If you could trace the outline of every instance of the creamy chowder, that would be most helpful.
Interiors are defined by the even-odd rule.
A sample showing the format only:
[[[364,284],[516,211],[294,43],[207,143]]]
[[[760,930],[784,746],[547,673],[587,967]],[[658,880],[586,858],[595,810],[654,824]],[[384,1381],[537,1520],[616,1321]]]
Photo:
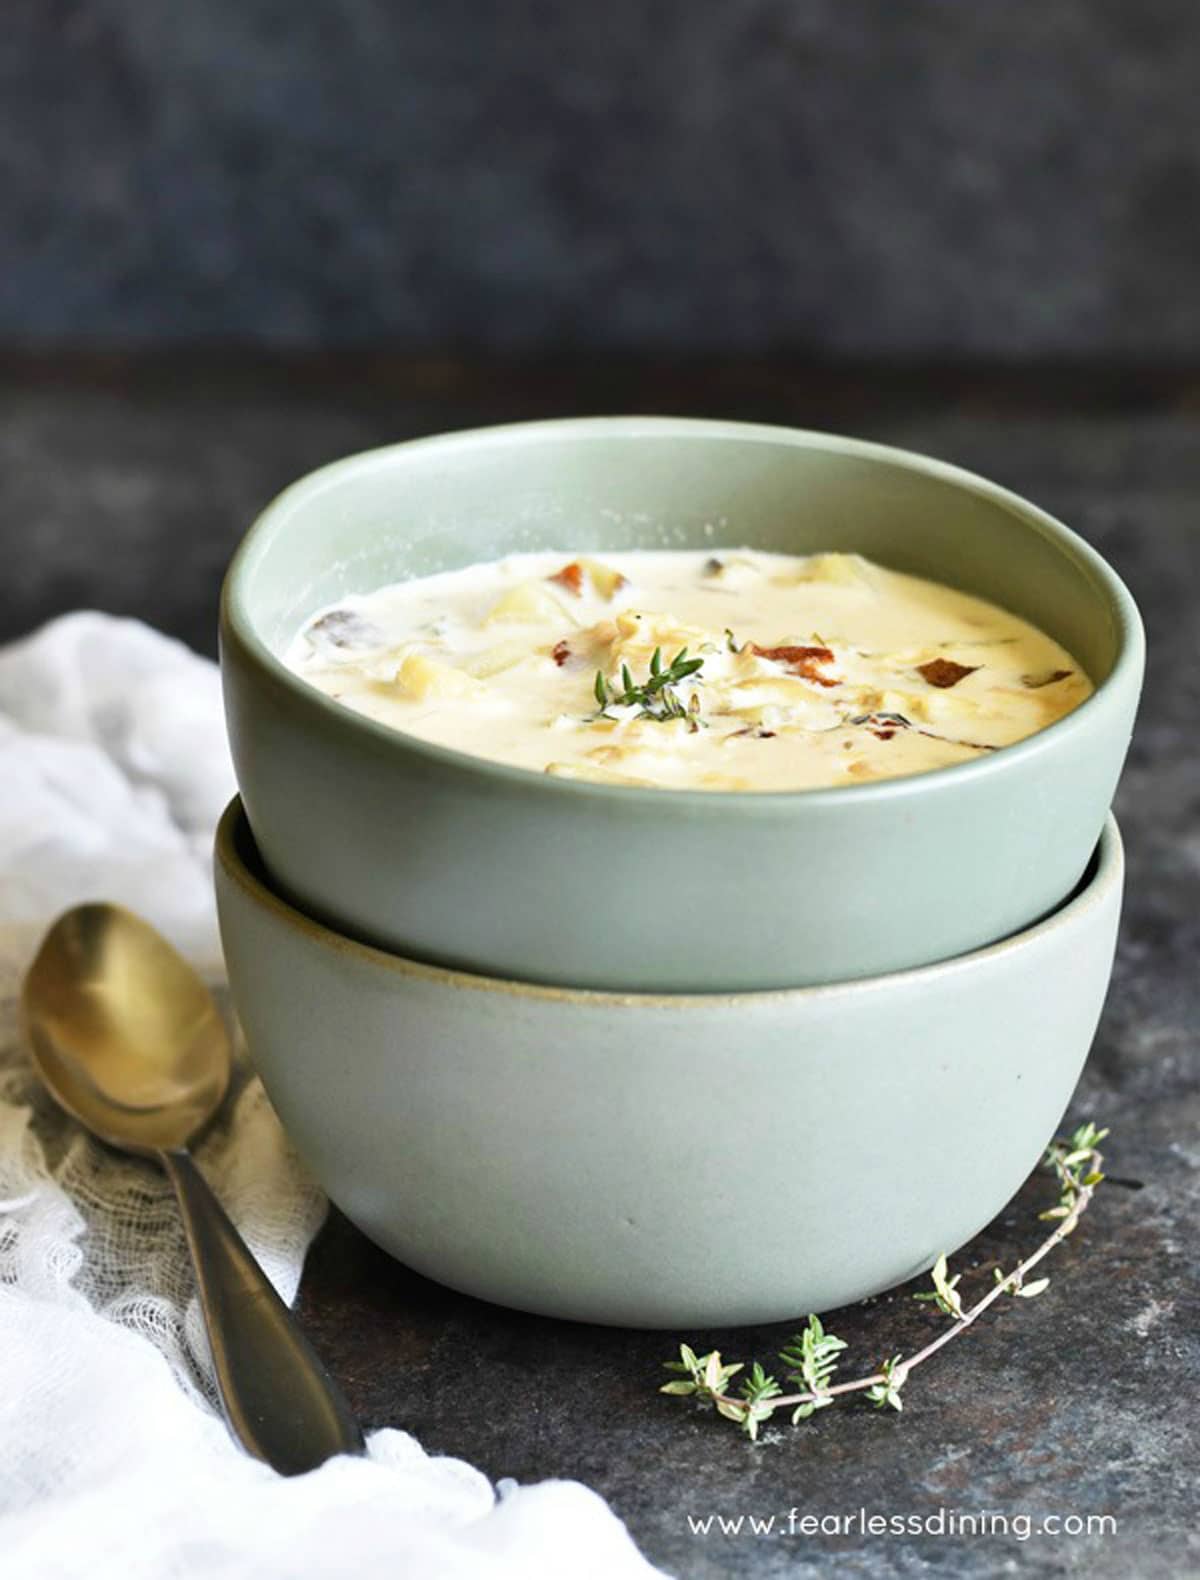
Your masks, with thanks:
[[[297,635],[285,660],[298,675],[348,708],[428,742],[558,776],[627,785],[706,790],[767,791],[860,784],[974,760],[1041,730],[1078,706],[1093,690],[1076,659],[1033,625],[977,597],[840,552],[798,557],[734,550],[617,552],[601,559],[565,554],[523,554],[349,596],[313,617]]]

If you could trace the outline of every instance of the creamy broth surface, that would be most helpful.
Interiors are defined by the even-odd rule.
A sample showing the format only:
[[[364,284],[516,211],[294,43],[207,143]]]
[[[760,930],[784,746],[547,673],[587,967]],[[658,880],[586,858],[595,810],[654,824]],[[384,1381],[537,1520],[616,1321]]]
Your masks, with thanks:
[[[298,675],[348,708],[428,742],[562,777],[673,789],[768,791],[861,784],[973,760],[1043,729],[1085,701],[1093,687],[1074,657],[1032,625],[980,598],[843,553],[796,557],[734,550],[617,552],[598,559],[558,552],[520,555],[346,597],[311,619],[292,643],[285,661]]]

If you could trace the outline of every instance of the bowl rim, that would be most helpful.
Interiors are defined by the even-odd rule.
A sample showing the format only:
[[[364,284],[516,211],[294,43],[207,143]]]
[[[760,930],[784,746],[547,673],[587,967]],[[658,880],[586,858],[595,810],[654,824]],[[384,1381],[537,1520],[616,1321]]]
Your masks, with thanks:
[[[446,432],[363,450],[317,468],[289,484],[263,508],[237,547],[223,580],[220,598],[222,649],[233,643],[280,695],[325,721],[336,737],[353,739],[392,759],[414,756],[469,776],[503,781],[531,795],[614,799],[630,807],[686,810],[689,817],[719,814],[732,803],[740,814],[776,815],[796,807],[853,806],[927,796],[986,777],[1013,771],[1083,732],[1126,678],[1142,671],[1145,645],[1141,616],[1129,589],[1103,556],[1069,527],[1025,498],[971,471],[910,450],[818,430],[714,419],[654,416],[609,416],[538,420]],[[262,638],[250,613],[245,583],[296,510],[353,474],[397,465],[413,452],[475,450],[561,439],[636,439],[648,437],[750,442],[815,450],[895,465],[945,482],[1004,507],[1079,565],[1113,615],[1119,644],[1112,670],[1077,708],[1032,735],[973,760],[863,784],[769,790],[713,790],[619,785],[557,776],[430,742],[345,707],[289,669]]]
[[[1059,930],[1079,925],[1086,916],[1107,903],[1115,890],[1120,895],[1124,872],[1123,843],[1115,817],[1110,810],[1084,880],[1067,900],[1027,928],[975,950],[905,970],[815,986],[715,993],[656,993],[568,987],[474,973],[417,960],[387,951],[317,920],[285,898],[246,862],[241,847],[248,843],[260,865],[261,859],[240,795],[232,797],[216,826],[214,863],[256,910],[270,912],[275,919],[319,946],[350,957],[360,965],[448,989],[465,989],[534,1001],[590,1007],[735,1010],[779,1002],[824,1002],[837,997],[872,994],[897,986],[930,984],[1004,959],[1032,947]]]

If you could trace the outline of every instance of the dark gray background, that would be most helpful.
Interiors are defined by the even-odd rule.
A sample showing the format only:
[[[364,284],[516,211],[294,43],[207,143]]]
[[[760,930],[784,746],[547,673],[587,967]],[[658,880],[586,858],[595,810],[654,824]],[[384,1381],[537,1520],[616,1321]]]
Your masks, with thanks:
[[[0,32],[0,342],[247,340],[299,346],[367,341],[408,347],[797,349],[828,354],[1028,359],[1062,356],[1187,360],[1200,354],[1200,113],[1200,6],[1190,0],[516,0],[503,4],[405,0],[6,0]]]

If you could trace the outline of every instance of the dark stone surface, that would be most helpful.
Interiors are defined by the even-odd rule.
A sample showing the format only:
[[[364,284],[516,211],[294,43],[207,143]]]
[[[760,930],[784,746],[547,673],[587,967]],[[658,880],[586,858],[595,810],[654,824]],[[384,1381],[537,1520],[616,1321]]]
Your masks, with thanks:
[[[1174,1579],[1197,1573],[1195,1407],[1200,1361],[1195,1224],[1200,1203],[1196,1029],[1200,1016],[1200,776],[1197,612],[1200,608],[1200,379],[1179,375],[1008,375],[797,368],[750,364],[540,366],[327,361],[282,368],[246,362],[9,362],[0,367],[0,631],[7,635],[81,601],[142,615],[210,648],[216,579],[238,533],[271,492],[300,470],[356,446],[448,426],[547,413],[638,408],[747,416],[860,431],[970,464],[1033,496],[1081,529],[1124,573],[1144,609],[1152,645],[1147,697],[1118,803],[1129,854],[1128,894],[1113,989],[1072,1113],[1112,1125],[1109,1184],[1074,1238],[1053,1257],[1051,1290],[1032,1303],[1010,1301],[911,1379],[903,1417],[846,1407],[752,1448],[722,1423],[653,1392],[675,1337],[769,1360],[789,1329],[661,1335],[584,1328],[513,1314],[443,1291],[390,1261],[335,1215],[313,1251],[301,1298],[302,1317],[368,1425],[406,1426],[431,1450],[464,1456],[497,1477],[579,1476],[608,1497],[651,1557],[679,1576],[988,1577],[1010,1572]],[[693,1536],[687,1516],[854,1512],[923,1517],[942,1507],[967,1514],[1115,1516],[1116,1535],[1009,1538]],[[901,1293],[837,1314],[836,1325],[864,1363],[918,1347],[939,1320]],[[1036,1244],[1049,1186],[1035,1180],[959,1261],[977,1288]],[[764,1225],[764,1255],[788,1255],[787,1224]],[[862,1147],[885,1113],[864,1120]]]
[[[295,346],[388,339],[401,346],[794,348],[856,354],[1047,356],[1060,353],[1199,356],[1200,154],[1194,89],[1200,70],[1200,12],[1191,0],[1004,0],[852,0],[606,0],[602,5],[393,0],[215,0],[173,7],[147,0],[6,0],[0,45],[0,337],[117,341],[251,338]]]

